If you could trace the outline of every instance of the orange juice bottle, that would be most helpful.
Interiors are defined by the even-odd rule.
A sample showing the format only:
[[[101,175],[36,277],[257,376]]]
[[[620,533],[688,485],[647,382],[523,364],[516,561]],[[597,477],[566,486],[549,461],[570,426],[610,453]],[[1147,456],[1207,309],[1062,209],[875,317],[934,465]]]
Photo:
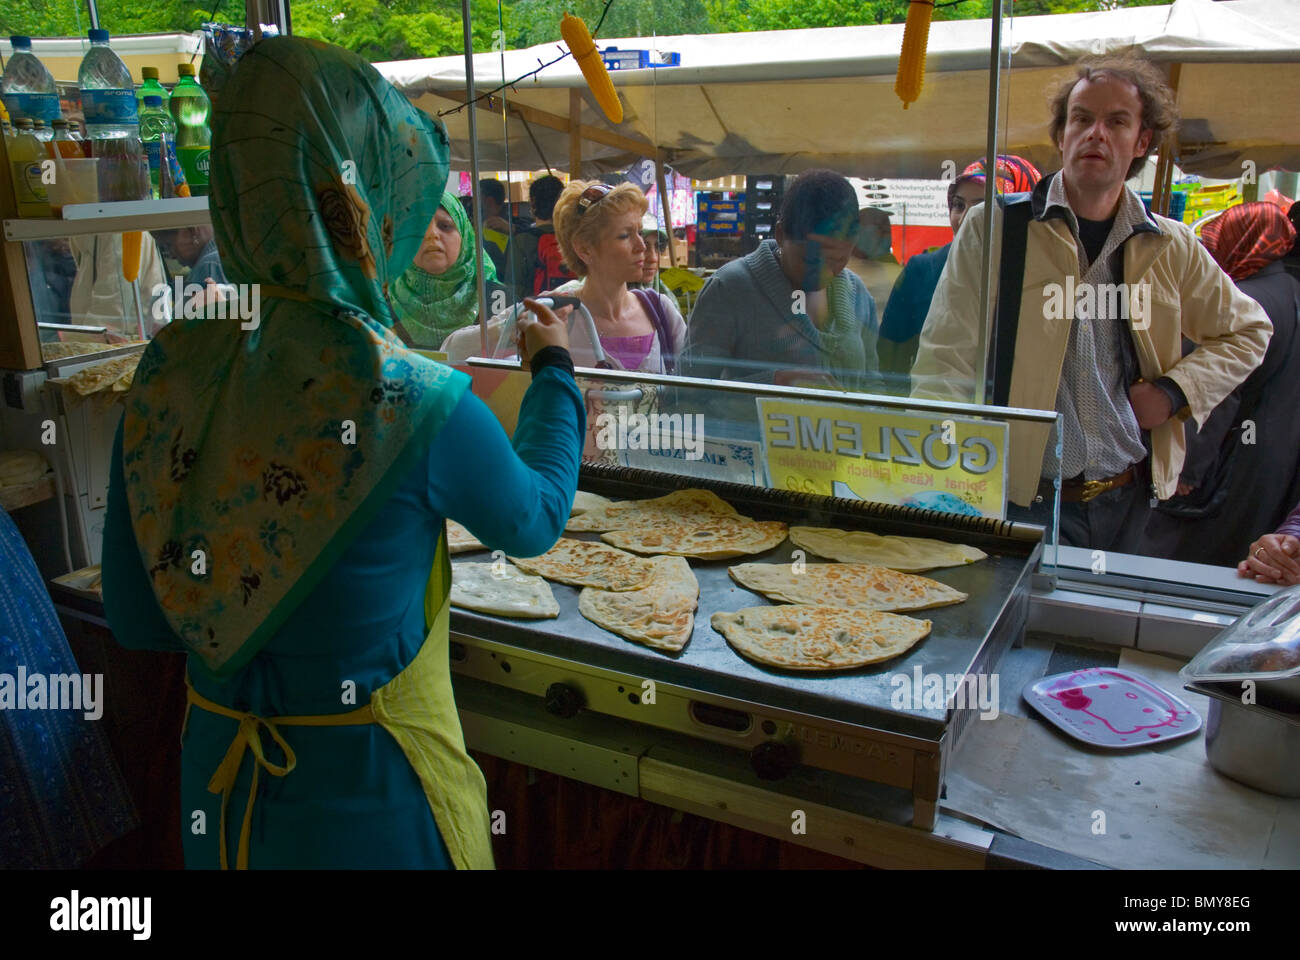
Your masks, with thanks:
[[[66,159],[83,159],[84,155],[81,144],[72,138],[67,119],[57,118],[51,122],[53,133],[52,139],[44,144],[46,150],[50,158],[54,158],[56,153]]]

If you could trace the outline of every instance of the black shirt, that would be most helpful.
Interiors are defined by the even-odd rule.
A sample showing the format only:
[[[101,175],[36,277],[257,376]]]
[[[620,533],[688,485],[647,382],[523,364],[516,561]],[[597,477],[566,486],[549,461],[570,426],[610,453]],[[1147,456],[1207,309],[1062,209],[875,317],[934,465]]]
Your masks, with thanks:
[[[1111,232],[1115,221],[1114,217],[1104,220],[1088,220],[1080,217],[1077,218],[1079,237],[1088,259],[1089,268],[1094,263],[1101,252]]]

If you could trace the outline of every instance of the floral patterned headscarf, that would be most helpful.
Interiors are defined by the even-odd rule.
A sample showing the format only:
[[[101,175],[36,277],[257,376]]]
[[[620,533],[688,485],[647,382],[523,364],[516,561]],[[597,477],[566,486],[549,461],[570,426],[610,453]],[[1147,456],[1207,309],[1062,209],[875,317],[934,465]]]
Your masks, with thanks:
[[[446,134],[357,55],[316,41],[288,37],[263,40],[241,58],[214,117],[210,204],[218,248],[228,280],[260,295],[260,312],[249,319],[177,319],[150,343],[137,370],[123,426],[123,466],[134,531],[154,590],[167,621],[215,677],[227,677],[248,662],[320,580],[433,440],[469,384],[466,376],[407,351],[392,332],[387,285],[408,266],[440,199],[449,169]]]

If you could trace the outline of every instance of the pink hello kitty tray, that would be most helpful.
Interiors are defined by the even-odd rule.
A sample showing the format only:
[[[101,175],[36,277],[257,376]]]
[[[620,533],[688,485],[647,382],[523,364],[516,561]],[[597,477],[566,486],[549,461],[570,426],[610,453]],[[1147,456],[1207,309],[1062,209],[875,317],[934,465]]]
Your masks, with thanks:
[[[1134,672],[1120,668],[1086,668],[1043,678],[1025,687],[1023,695],[1027,702],[1056,726],[1077,739],[1096,746],[1113,749],[1129,749],[1195,734],[1201,728],[1202,718],[1184,702]]]

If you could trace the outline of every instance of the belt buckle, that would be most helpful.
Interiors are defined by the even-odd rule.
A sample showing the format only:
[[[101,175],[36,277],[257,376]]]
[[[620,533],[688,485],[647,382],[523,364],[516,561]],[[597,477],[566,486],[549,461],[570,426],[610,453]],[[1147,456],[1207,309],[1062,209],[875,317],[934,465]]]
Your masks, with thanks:
[[[1087,502],[1112,488],[1113,484],[1113,480],[1091,480],[1084,483],[1082,493],[1080,497],[1081,502]]]

